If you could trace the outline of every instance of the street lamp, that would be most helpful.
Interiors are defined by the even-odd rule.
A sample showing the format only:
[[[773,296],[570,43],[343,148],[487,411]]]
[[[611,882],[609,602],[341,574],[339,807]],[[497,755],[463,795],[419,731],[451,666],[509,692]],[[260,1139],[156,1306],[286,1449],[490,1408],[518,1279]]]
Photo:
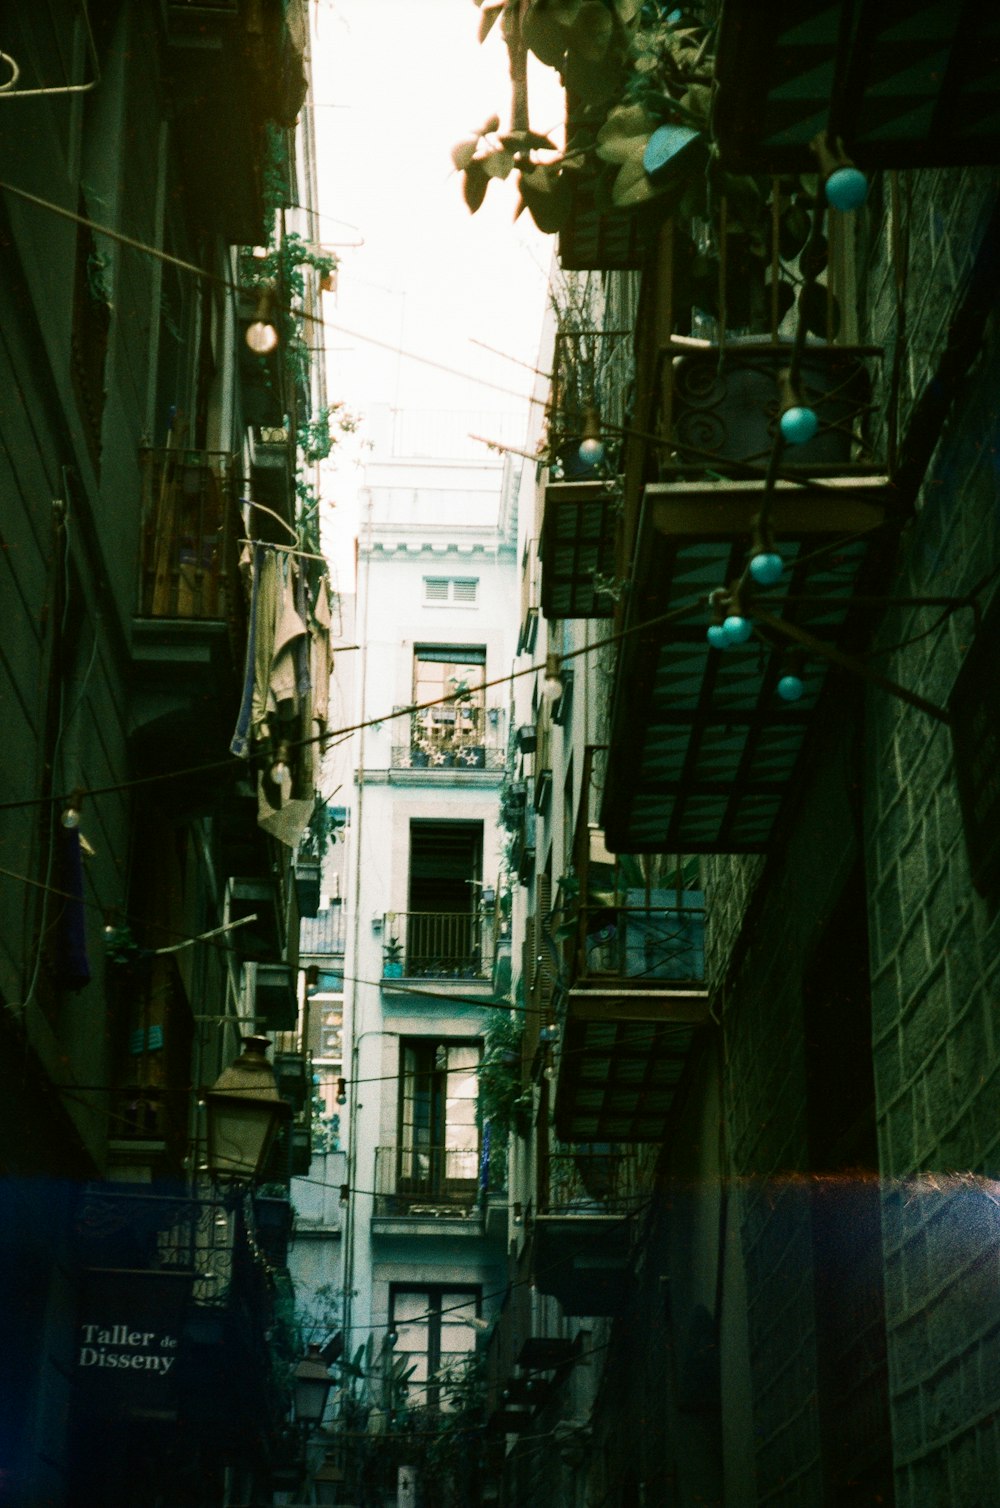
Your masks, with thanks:
[[[208,1160],[210,1170],[215,1177],[251,1181],[262,1173],[272,1144],[281,1124],[290,1118],[291,1106],[279,1096],[273,1068],[266,1058],[267,1037],[249,1036],[244,1038],[242,1053],[219,1077],[206,1093]]]
[[[321,1465],[314,1474],[313,1483],[315,1499],[318,1504],[336,1504],[338,1500],[338,1491],[345,1478],[345,1473],[337,1463],[336,1453],[328,1450]]]
[[[293,1372],[293,1406],[296,1420],[307,1429],[321,1424],[333,1378],[322,1359],[320,1347],[315,1343],[310,1343],[305,1357],[298,1363]]]

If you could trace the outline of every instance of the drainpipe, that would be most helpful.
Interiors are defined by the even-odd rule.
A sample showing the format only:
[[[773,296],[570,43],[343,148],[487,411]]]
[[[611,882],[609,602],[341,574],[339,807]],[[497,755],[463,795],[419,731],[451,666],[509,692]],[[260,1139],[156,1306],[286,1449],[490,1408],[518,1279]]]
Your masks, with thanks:
[[[358,759],[355,772],[356,814],[353,865],[353,961],[350,995],[351,1070],[349,1082],[349,1105],[347,1169],[347,1184],[350,1191],[356,1186],[358,1077],[360,1035],[357,1031],[359,989],[358,966],[360,935],[360,895],[363,824],[366,721],[370,564],[372,533],[373,499],[369,493],[362,535],[364,553],[362,622],[356,624],[356,637],[360,645],[360,679]],[[345,1348],[350,1345],[356,1233],[355,1213],[358,1202],[349,1195],[344,1217],[343,1324]]]

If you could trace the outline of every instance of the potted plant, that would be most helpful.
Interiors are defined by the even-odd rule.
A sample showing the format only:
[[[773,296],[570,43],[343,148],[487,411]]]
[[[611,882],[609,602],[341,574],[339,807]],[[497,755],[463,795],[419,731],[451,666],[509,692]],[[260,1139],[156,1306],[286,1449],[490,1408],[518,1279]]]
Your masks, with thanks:
[[[404,968],[404,958],[402,945],[396,937],[391,937],[383,946],[383,978],[398,978],[403,976]]]

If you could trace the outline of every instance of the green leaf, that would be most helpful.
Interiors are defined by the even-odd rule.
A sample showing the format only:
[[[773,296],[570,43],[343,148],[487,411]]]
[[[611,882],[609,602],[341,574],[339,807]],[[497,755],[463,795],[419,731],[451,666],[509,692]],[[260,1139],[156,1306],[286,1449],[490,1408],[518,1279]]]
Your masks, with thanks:
[[[540,9],[537,3],[530,7],[522,18],[521,33],[524,44],[542,63],[554,68],[561,68],[567,45],[567,31],[565,26],[559,24],[550,11]]]
[[[573,25],[570,35],[570,49],[591,62],[601,62],[607,53],[613,33],[613,16],[599,0],[585,0]]]
[[[522,172],[520,176],[520,191],[526,206],[539,230],[546,234],[554,234],[563,228],[568,219],[572,205],[572,191],[569,182],[556,165],[537,165],[530,171]]]
[[[466,203],[471,213],[475,213],[481,206],[484,200],[489,181],[488,177],[482,166],[476,162],[472,162],[466,169],[463,176],[463,195]]]

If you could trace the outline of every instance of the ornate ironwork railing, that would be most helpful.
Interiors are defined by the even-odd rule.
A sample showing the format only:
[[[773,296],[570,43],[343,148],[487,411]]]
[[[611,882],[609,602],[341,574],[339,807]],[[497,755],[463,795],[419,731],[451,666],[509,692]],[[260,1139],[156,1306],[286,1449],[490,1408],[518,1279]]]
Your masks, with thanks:
[[[231,1200],[188,1196],[147,1195],[95,1185],[86,1190],[79,1208],[76,1225],[77,1247],[86,1266],[137,1272],[190,1274],[192,1278],[191,1300],[197,1307],[225,1307],[252,1285],[256,1268],[263,1274],[266,1265],[243,1209]]]

